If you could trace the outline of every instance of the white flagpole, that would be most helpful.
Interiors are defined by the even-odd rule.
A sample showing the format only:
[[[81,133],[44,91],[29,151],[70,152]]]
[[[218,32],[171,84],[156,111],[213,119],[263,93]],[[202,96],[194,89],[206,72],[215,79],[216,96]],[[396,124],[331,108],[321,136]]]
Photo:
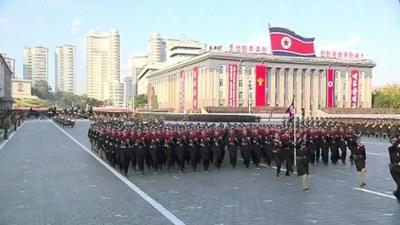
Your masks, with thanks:
[[[294,111],[293,120],[293,124],[294,140],[294,165],[296,168],[296,140],[297,142],[296,137],[296,116],[295,101],[295,95],[293,95],[293,105]]]

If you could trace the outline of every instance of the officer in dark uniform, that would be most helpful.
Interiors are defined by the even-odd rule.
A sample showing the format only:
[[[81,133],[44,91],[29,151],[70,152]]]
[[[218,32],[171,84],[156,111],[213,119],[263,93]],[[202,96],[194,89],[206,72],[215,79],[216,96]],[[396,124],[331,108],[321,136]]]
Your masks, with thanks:
[[[390,141],[392,145],[389,148],[390,163],[389,166],[390,172],[397,186],[396,190],[393,193],[396,197],[400,204],[400,141],[398,136],[393,136]]]
[[[240,151],[243,161],[244,164],[246,168],[249,168],[250,162],[250,149],[249,149],[247,136],[244,133],[240,142]]]
[[[357,137],[356,139],[356,143],[357,145],[354,152],[354,157],[355,161],[356,169],[359,174],[359,183],[360,187],[364,187],[366,185],[365,182],[366,168],[365,170],[366,158],[366,154],[365,147],[360,141],[360,137]]]
[[[230,161],[230,163],[233,168],[236,168],[237,160],[237,149],[238,141],[234,134],[233,130],[229,135],[228,142],[228,147],[227,145]]]
[[[296,143],[296,164],[298,176],[302,177],[301,178],[302,190],[304,191],[308,191],[309,189],[308,181],[309,169],[309,162],[310,152],[308,148],[307,147],[307,136],[306,132],[302,137],[300,132],[297,132],[296,135],[297,138]]]
[[[321,148],[321,154],[322,160],[325,165],[328,165],[329,159],[329,153],[330,141],[331,137],[330,136],[326,131],[327,130],[323,130],[321,136],[322,143]]]
[[[275,162],[277,169],[277,177],[279,178],[281,175],[281,165],[282,159],[281,161],[283,145],[280,139],[280,137],[279,133],[275,133],[274,138],[272,141],[272,157],[274,162]]]
[[[199,146],[203,168],[207,173],[208,171],[208,170],[210,162],[210,157],[209,142],[208,144],[203,135],[200,137]]]

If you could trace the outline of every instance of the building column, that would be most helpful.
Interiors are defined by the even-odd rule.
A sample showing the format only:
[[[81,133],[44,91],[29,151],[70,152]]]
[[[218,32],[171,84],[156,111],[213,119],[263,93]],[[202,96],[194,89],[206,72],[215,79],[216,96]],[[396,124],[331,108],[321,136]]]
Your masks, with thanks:
[[[315,70],[313,76],[313,99],[311,99],[312,107],[312,117],[314,117],[314,118],[318,116],[318,97],[320,93],[318,92],[320,92],[318,84],[319,84],[319,75],[317,70]]]
[[[373,107],[372,106],[372,81],[371,83],[372,79],[372,70],[371,73],[368,73],[367,78],[367,86],[366,84],[367,88],[366,93],[367,99],[368,99],[366,107],[367,106],[369,108]]]
[[[337,90],[337,94],[338,98],[336,103],[336,107],[339,108],[343,108],[343,97],[344,93],[343,88],[343,82],[342,75],[340,70],[335,70],[335,79],[338,81],[336,86]]]
[[[310,105],[311,107],[310,98],[310,81],[311,83],[310,77],[311,73],[310,69],[307,69],[305,75],[305,83],[304,87],[305,91],[304,96],[305,99],[304,100],[305,117],[309,117],[310,115]]]
[[[302,88],[301,69],[297,69],[297,71],[296,75],[294,79],[296,80],[296,98],[295,100],[296,112],[301,113],[302,98]]]
[[[270,105],[271,107],[275,107],[276,102],[275,101],[276,89],[275,91],[276,81],[276,76],[275,76],[276,74],[275,69],[276,71],[276,67],[272,67],[271,70],[271,72],[270,77],[271,75],[270,82],[271,82],[270,87],[269,93],[270,97]]]
[[[289,68],[288,77],[288,86],[287,90],[283,90],[287,92],[288,100],[288,102],[289,106],[292,102],[294,91],[293,86],[294,88],[293,84],[294,80],[293,75],[294,77],[293,73],[293,69],[291,68]]]
[[[326,106],[327,94],[327,80],[326,69],[322,70],[322,71],[320,75],[321,83],[320,89],[321,91],[321,100],[320,104],[321,108],[325,108],[327,105]]]
[[[280,107],[284,107],[285,103],[285,101],[284,96],[285,96],[284,92],[286,92],[285,88],[285,84],[284,73],[285,68],[281,68],[280,70],[279,77],[279,91],[278,106]]]

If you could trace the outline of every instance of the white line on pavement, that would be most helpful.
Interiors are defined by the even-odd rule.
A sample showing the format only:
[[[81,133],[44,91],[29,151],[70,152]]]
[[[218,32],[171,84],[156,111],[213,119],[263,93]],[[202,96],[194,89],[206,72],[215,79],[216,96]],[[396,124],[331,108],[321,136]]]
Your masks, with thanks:
[[[391,195],[386,194],[379,192],[374,191],[363,188],[360,188],[356,187],[352,189],[360,191],[367,193],[373,194],[384,197],[394,199],[396,199],[396,197]]]
[[[387,154],[378,153],[372,152],[368,152],[367,150],[366,154],[380,156],[390,156]]]
[[[350,175],[352,175],[350,173],[337,169],[332,169],[335,171],[343,174]]]
[[[177,225],[185,225],[183,222],[159,203],[152,198],[146,193],[143,191],[137,186],[127,179],[105,162],[96,155],[73,137],[56,124],[53,121],[49,120],[50,124],[51,123],[63,133],[88,153],[113,174],[135,192],[146,201],[153,207],[163,215],[170,221],[174,224]]]
[[[389,147],[391,145],[389,143],[385,143],[375,142],[361,142],[364,144],[379,145],[381,145]]]
[[[0,151],[2,150],[5,145],[9,142],[14,135],[26,122],[22,123],[18,128],[17,126],[17,130],[15,132],[11,133],[11,135],[7,138],[9,139],[4,140],[2,144],[0,146]]]

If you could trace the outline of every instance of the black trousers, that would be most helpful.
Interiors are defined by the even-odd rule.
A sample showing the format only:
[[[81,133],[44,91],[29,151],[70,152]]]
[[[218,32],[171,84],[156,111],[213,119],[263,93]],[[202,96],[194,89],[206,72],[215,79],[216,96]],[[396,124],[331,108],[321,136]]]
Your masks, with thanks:
[[[395,166],[390,166],[390,173],[394,180],[397,186],[396,192],[400,195],[400,165],[393,165]]]
[[[232,145],[230,145],[229,147],[228,145],[228,150],[230,159],[230,163],[233,168],[235,168],[237,163],[237,147]]]

